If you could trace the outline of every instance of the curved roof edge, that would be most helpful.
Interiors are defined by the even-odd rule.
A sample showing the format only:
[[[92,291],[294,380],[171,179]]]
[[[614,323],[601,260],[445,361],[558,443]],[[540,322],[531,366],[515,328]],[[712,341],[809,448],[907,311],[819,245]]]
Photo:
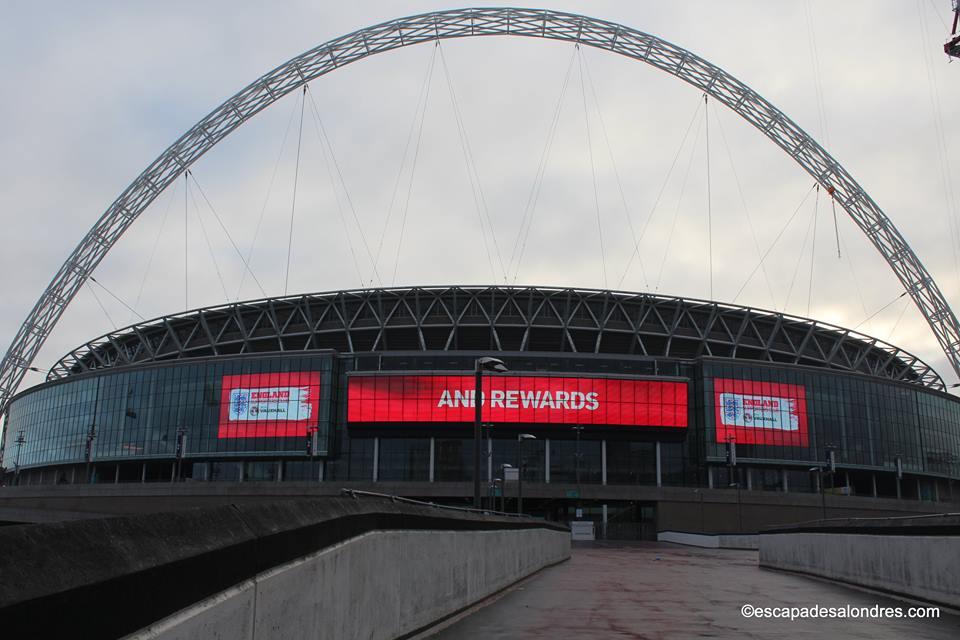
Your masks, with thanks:
[[[48,380],[93,370],[150,362],[223,355],[336,349],[345,352],[412,350],[467,350],[538,351],[688,358],[707,356],[807,365],[860,373],[945,390],[944,381],[928,363],[895,345],[836,325],[764,309],[693,298],[634,292],[564,287],[453,285],[354,289],[256,299],[201,308],[155,318],[102,335],[70,351],[51,368]]]

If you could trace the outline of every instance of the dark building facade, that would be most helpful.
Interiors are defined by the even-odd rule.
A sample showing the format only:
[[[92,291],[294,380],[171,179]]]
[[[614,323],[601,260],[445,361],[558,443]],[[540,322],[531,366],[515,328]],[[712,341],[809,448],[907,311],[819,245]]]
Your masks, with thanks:
[[[19,393],[7,412],[2,457],[6,483],[28,484],[203,481],[287,481],[391,483],[391,488],[447,483],[449,501],[469,501],[473,477],[474,361],[489,355],[503,360],[510,372],[484,376],[481,480],[485,491],[511,493],[495,481],[521,465],[525,487],[565,487],[562,497],[579,500],[586,486],[598,501],[631,486],[741,489],[793,493],[829,493],[935,501],[955,500],[960,485],[960,401],[944,392],[943,382],[927,364],[892,345],[833,326],[776,313],[704,301],[608,291],[496,287],[447,287],[348,291],[239,303],[158,319],[106,335],[71,352],[52,368],[47,382]],[[556,500],[531,503],[530,509],[556,509]]]

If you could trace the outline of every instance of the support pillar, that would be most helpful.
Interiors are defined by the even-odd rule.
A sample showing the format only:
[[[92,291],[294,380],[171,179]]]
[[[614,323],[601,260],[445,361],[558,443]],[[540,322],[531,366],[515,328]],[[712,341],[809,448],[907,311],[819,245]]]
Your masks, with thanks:
[[[656,487],[662,487],[661,462],[661,449],[660,442],[657,440],[655,449],[656,459]]]
[[[602,481],[602,485],[607,485],[607,442],[605,439],[601,441],[601,461]],[[606,507],[604,507],[604,514],[606,511]]]
[[[546,485],[550,483],[550,439],[545,439],[545,472],[544,476]]]

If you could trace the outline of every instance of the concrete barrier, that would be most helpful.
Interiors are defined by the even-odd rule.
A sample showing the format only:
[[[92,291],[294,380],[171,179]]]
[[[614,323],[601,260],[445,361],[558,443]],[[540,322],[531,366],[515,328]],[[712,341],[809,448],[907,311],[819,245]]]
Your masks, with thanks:
[[[758,536],[754,534],[707,534],[672,531],[659,531],[656,539],[660,541],[706,548],[743,549],[758,549]]]
[[[570,533],[565,526],[529,519],[506,518],[368,498],[332,498],[225,507],[131,517],[0,528],[0,617],[8,634],[29,637],[55,637],[226,638],[325,637],[334,638],[395,638],[416,632],[541,569],[569,557]]]
[[[819,521],[788,527],[779,527],[764,531],[759,536],[759,562],[762,567],[804,573],[960,609],[960,515],[947,514],[904,518],[851,519]]]
[[[263,573],[134,634],[130,638],[172,640],[214,637],[237,639],[281,638],[392,639],[423,629],[545,567],[568,558],[569,533],[541,530],[447,532],[441,531],[406,531],[372,532]]]

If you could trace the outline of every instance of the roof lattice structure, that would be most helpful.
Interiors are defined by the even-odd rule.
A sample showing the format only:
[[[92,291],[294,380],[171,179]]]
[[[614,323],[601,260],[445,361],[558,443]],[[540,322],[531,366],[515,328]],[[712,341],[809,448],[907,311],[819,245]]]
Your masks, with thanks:
[[[943,390],[944,382],[932,368],[914,355],[881,340],[828,324],[781,313],[702,300],[638,293],[563,288],[488,286],[451,286],[348,290],[233,303],[159,318],[112,332],[76,348],[51,367],[50,380],[99,369],[190,358],[261,353],[284,353],[328,349],[354,353],[394,351],[515,351],[606,354],[692,359],[706,356],[805,365],[864,374]]]

